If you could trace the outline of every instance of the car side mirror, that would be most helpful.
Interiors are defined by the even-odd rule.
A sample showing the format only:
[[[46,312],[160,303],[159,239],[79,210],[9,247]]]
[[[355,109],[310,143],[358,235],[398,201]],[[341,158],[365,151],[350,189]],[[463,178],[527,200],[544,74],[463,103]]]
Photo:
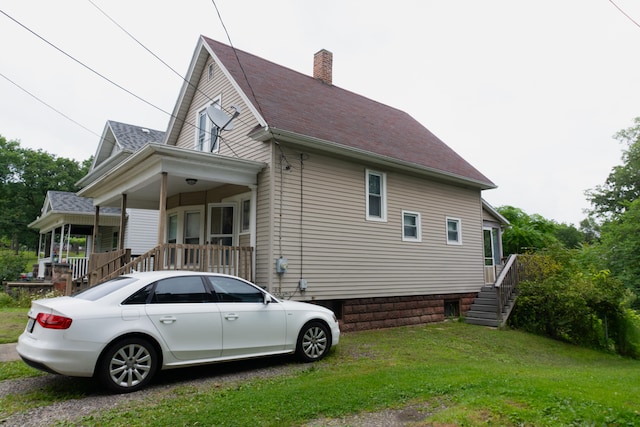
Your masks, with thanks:
[[[266,305],[272,302],[272,299],[270,295],[265,293],[264,295],[263,302]]]

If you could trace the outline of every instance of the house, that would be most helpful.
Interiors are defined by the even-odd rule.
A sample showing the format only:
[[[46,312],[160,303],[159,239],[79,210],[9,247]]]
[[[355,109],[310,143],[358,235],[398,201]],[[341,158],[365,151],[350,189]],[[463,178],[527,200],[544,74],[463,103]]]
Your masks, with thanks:
[[[148,143],[119,162],[97,165],[82,181],[78,196],[90,198],[99,211],[113,206],[158,211],[157,248],[138,259],[156,268],[188,268],[228,271],[247,277],[279,296],[318,303],[332,308],[341,320],[345,331],[442,320],[447,315],[464,314],[483,285],[495,277],[495,267],[502,259],[500,236],[505,220],[482,199],[481,192],[496,185],[408,114],[332,84],[332,54],[324,49],[315,55],[313,78],[203,36],[199,39],[162,144]],[[126,268],[141,270],[141,263]],[[239,263],[241,253],[250,255]]]
[[[91,198],[82,197],[70,192],[48,191],[39,217],[28,226],[39,230],[40,236],[38,255],[38,262],[34,270],[34,277],[49,278],[52,274],[51,266],[60,263],[70,264],[73,280],[87,273],[89,255],[93,253],[108,252],[118,248],[122,237],[122,245],[130,250],[133,255],[145,253],[156,245],[155,232],[158,222],[158,210],[127,209],[123,218],[120,207],[106,207],[102,209],[96,224],[96,209]],[[164,138],[164,132],[113,121],[108,121],[105,126],[89,174],[95,176],[123,161],[141,147],[149,143],[161,143]],[[68,243],[71,236],[87,236],[87,247],[83,256],[73,256]],[[119,233],[124,219],[125,234]],[[81,186],[86,177],[79,182]]]

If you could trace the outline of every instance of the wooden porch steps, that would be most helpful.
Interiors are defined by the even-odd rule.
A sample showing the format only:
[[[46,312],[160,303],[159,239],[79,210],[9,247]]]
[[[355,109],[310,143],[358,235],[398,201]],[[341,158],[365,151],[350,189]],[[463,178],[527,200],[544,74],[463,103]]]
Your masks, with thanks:
[[[501,315],[498,317],[498,298],[495,286],[484,286],[479,293],[471,307],[466,313],[465,322],[471,324],[483,326],[496,327],[502,326],[508,317],[515,302],[515,296],[510,299],[503,309]]]

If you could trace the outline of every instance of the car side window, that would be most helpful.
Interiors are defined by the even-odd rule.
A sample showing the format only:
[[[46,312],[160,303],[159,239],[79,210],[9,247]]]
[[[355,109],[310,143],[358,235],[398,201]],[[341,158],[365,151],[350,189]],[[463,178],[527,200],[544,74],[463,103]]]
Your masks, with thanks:
[[[237,279],[227,277],[209,276],[207,278],[213,287],[219,302],[230,302],[249,303],[264,302],[264,293],[255,287]]]
[[[156,284],[153,296],[151,299],[151,304],[176,303],[193,303],[214,302],[213,295],[207,291],[201,276],[184,276],[182,277],[175,277],[159,280]]]
[[[146,304],[148,301],[154,286],[155,285],[151,284],[146,286],[129,297],[123,302],[124,305],[141,304]]]

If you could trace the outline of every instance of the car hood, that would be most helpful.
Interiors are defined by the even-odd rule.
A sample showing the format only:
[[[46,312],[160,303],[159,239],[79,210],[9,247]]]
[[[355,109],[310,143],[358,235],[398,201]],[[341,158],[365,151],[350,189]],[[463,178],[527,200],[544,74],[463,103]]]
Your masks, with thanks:
[[[281,304],[283,304],[284,308],[288,311],[316,311],[325,313],[331,316],[335,314],[329,309],[319,305],[302,302],[289,300],[279,300]]]

